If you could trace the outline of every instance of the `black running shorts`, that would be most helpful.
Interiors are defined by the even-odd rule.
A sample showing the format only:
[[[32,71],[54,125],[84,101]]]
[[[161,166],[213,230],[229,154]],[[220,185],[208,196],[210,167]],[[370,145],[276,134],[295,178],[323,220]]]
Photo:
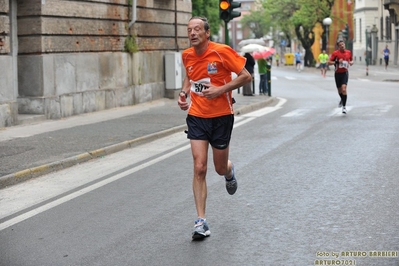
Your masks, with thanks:
[[[335,73],[335,79],[336,87],[339,88],[344,84],[347,85],[348,83],[349,73],[347,72],[343,72],[345,73]]]
[[[234,121],[234,115],[228,115],[219,117],[211,118],[201,118],[190,115],[188,115],[186,119],[188,130],[187,138],[193,140],[208,140],[212,147],[219,149],[223,149],[228,148],[231,137]]]

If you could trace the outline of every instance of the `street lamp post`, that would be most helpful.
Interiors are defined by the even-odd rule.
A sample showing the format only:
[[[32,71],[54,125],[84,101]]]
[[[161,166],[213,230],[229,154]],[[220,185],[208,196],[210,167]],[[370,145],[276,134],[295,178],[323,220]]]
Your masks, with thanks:
[[[368,28],[367,27],[365,31],[366,39],[366,49],[365,53],[366,69],[366,76],[368,76],[368,67],[370,62],[368,61],[370,60],[369,57],[369,35],[370,33]]]
[[[284,50],[285,44],[285,40],[283,39],[285,34],[284,32],[280,32],[279,34],[280,40],[279,39],[280,43],[280,55],[281,61],[283,60],[284,56]]]
[[[378,48],[378,38],[377,36],[378,30],[375,24],[374,24],[370,32],[371,36],[371,40],[372,56],[372,64],[375,65],[377,60]]]
[[[332,23],[332,19],[329,17],[323,19],[323,24],[326,28],[326,50],[328,55],[330,54],[329,51],[329,27]]]

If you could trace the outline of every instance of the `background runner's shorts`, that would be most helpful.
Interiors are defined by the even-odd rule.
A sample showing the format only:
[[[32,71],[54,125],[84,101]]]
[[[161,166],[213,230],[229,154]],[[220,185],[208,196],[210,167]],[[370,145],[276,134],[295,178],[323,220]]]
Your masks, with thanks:
[[[343,72],[345,73],[335,73],[335,79],[336,87],[339,88],[344,84],[347,85],[348,83],[349,73],[347,72]]]
[[[188,115],[186,119],[188,130],[187,138],[194,140],[208,140],[212,147],[219,149],[223,149],[228,148],[231,137],[234,121],[234,115],[228,115],[219,117],[211,118],[201,118],[190,115]]]

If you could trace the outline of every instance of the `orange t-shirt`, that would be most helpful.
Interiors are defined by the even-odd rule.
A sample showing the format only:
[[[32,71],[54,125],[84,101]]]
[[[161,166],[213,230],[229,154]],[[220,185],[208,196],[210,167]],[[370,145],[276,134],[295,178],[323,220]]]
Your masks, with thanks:
[[[224,93],[216,98],[212,99],[208,99],[203,96],[202,90],[207,88],[201,84],[204,83],[210,83],[216,86],[221,86],[231,81],[232,80],[231,71],[237,74],[241,72],[245,66],[246,58],[239,55],[239,54],[227,45],[211,42],[210,41],[207,50],[201,55],[197,55],[193,47],[191,47],[183,51],[182,57],[186,72],[191,84],[190,93],[191,101],[188,114],[203,118],[210,118],[233,114],[232,92]]]

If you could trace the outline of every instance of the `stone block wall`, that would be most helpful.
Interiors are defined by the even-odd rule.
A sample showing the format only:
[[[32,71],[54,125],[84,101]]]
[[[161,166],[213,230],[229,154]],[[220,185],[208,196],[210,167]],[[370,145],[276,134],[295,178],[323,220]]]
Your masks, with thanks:
[[[9,0],[0,0],[0,127],[10,126],[15,124],[17,120],[18,111],[17,110],[17,101],[16,99],[17,95],[13,88],[14,86],[14,82],[16,78],[13,69],[13,58],[11,55],[11,34],[10,30],[11,26],[11,21]]]
[[[17,15],[18,56],[14,59],[18,62],[17,86],[9,84],[12,78],[3,79],[9,80],[7,84],[0,83],[0,116],[4,111],[4,102],[8,105],[14,100],[14,114],[16,109],[21,114],[40,114],[49,119],[53,119],[111,108],[136,104],[161,98],[169,95],[165,90],[164,54],[168,51],[181,51],[189,46],[186,30],[187,21],[191,16],[191,0],[137,0],[136,22],[129,28],[132,18],[132,0],[4,0],[0,0],[0,21],[7,21],[10,15],[6,12],[9,2],[16,1]],[[126,52],[124,47],[125,41],[130,35],[134,36],[137,44],[138,52],[133,54]],[[10,65],[9,60],[13,58],[8,50],[8,60],[0,54],[0,64]],[[0,127],[18,124],[17,120],[5,123],[0,121]],[[7,93],[15,96],[6,98],[2,95]],[[0,39],[2,28],[7,29],[1,22]],[[9,77],[11,73],[2,74]]]

